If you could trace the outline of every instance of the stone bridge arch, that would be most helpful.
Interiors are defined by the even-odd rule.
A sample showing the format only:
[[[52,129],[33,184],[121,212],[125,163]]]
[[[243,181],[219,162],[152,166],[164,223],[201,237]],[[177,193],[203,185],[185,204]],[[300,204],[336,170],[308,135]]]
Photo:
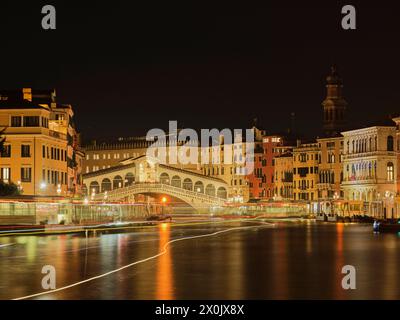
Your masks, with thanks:
[[[125,160],[119,165],[114,167],[83,175],[83,183],[88,187],[88,195],[99,200],[116,201],[120,201],[135,194],[159,194],[163,193],[179,199],[196,208],[220,205],[226,202],[228,197],[227,191],[229,187],[223,180],[207,176],[201,173],[191,171],[160,164],[144,156],[138,158]],[[107,192],[107,197],[105,197],[105,192]]]

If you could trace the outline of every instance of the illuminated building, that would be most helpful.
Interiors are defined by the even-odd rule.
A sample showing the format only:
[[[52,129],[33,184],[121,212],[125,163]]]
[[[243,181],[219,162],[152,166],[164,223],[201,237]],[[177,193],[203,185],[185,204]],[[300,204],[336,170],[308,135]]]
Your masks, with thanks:
[[[266,171],[267,162],[266,158],[265,151],[263,144],[263,138],[265,135],[265,131],[261,130],[254,126],[253,129],[255,133],[254,152],[254,157],[253,161],[254,165],[254,170],[249,174],[246,177],[248,183],[249,193],[249,199],[253,200],[258,199],[264,199],[266,196],[266,184],[267,180]]]
[[[246,174],[246,163],[248,156],[246,152],[249,143],[253,144],[253,142],[248,142],[244,141],[233,143],[225,143],[224,136],[221,135],[219,145],[209,147],[209,164],[203,164],[201,173],[205,175],[221,179],[228,184],[228,200],[232,202],[247,202],[250,198],[248,178],[249,174]],[[219,153],[220,164],[216,164],[212,162],[212,155],[213,151]],[[231,160],[225,159],[225,153],[231,156]],[[256,131],[259,129],[252,128]]]
[[[335,67],[331,67],[331,72],[326,79],[326,97],[322,104],[324,115],[323,121],[324,135],[317,139],[319,150],[319,162],[318,166],[319,172],[319,180],[317,185],[318,191],[318,199],[322,202],[322,206],[327,205],[329,206],[331,201],[343,198],[343,193],[341,190],[341,184],[343,177],[343,166],[342,162],[343,154],[343,137],[339,132],[344,130],[346,122],[345,119],[347,104],[343,97],[343,82]]]
[[[298,146],[293,149],[293,199],[295,200],[308,201],[312,206],[311,213],[317,208],[316,202],[318,199],[318,191],[317,186],[319,175],[318,169],[319,159],[319,150],[318,143],[306,143],[300,144],[299,142]]]
[[[341,190],[341,183],[343,179],[343,136],[336,136],[338,137],[318,138],[319,155],[318,172],[319,177],[317,186],[318,192],[318,199],[322,201],[328,201],[337,200],[343,197],[343,193]]]
[[[400,214],[400,117],[397,117],[392,120],[396,123],[396,129],[397,149],[397,165],[398,163],[397,170],[397,192],[395,200],[395,211],[398,217]]]
[[[343,172],[344,174],[342,186],[346,200],[363,201],[367,214],[377,217],[396,217],[394,202],[397,192],[397,172],[398,168],[397,164],[398,156],[395,149],[397,143],[396,128],[393,122],[387,124],[343,132],[344,140],[344,151]]]
[[[264,157],[265,163],[263,175],[264,179],[264,196],[268,199],[272,199],[276,196],[274,179],[275,169],[275,157],[279,154],[276,149],[277,146],[283,146],[283,136],[272,135],[270,136],[264,136],[262,140],[263,141]]]
[[[57,104],[55,91],[45,90],[34,90],[30,88],[25,88],[21,90],[9,91],[0,91],[0,126],[6,128],[4,135],[6,139],[5,146],[0,158],[0,167],[1,179],[5,182],[12,182],[18,185],[24,196],[54,196],[71,197],[80,193],[81,179],[81,161],[83,154],[79,148],[79,137],[74,125],[72,106]]]
[[[293,155],[291,151],[275,156],[274,176],[275,182],[275,192],[276,196],[275,199],[281,201],[288,201],[293,200]]]
[[[120,164],[120,162],[130,158],[136,158],[145,155],[150,142],[146,141],[144,137],[137,137],[139,138],[126,140],[124,139],[117,140],[119,141],[98,143],[94,141],[84,147],[85,153],[85,157],[83,163],[83,170],[85,174],[113,167]]]
[[[147,141],[145,136],[138,137],[120,138],[115,141],[98,143],[96,140],[84,147],[85,153],[85,158],[83,162],[83,167],[84,173],[90,173],[120,165],[120,163],[128,159],[133,159],[147,154],[149,147],[154,147],[156,155],[162,152],[165,152],[166,158],[164,164],[183,169],[198,171],[200,170],[200,166],[196,164],[181,164],[179,161],[175,162],[169,160],[170,152],[175,152],[172,148],[169,147],[169,140],[166,139],[166,143]],[[178,141],[176,148],[176,153],[180,152],[181,148],[184,143]],[[190,141],[193,145],[197,146],[197,141]],[[200,149],[195,151],[197,151],[200,158]]]

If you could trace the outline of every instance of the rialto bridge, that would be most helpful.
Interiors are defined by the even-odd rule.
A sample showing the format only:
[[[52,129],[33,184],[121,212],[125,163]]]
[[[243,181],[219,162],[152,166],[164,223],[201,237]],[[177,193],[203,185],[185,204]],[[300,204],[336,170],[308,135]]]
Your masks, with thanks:
[[[228,186],[223,180],[211,177],[198,173],[161,164],[156,161],[145,156],[123,161],[117,166],[89,173],[83,175],[83,187],[85,192],[92,200],[103,201],[128,201],[133,199],[135,195],[139,194],[150,195],[167,195],[178,199],[188,204],[196,210],[201,211],[212,206],[222,206],[227,200],[227,194]]]

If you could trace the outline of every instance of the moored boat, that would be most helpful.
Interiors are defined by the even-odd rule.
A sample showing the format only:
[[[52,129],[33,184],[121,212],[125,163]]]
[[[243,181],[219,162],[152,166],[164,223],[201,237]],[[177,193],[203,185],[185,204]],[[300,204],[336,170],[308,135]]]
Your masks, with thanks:
[[[373,226],[373,231],[376,232],[381,232],[396,233],[400,232],[400,221],[396,223],[383,221],[385,222],[374,221]]]

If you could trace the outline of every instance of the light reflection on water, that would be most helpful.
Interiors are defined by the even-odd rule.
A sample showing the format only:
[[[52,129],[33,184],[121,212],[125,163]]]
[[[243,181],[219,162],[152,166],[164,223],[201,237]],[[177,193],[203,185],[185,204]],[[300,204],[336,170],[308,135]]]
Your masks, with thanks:
[[[174,300],[173,287],[173,273],[172,269],[173,267],[173,263],[171,257],[171,251],[167,247],[167,252],[159,258],[157,264],[156,287],[156,300]],[[159,225],[159,231],[160,235],[159,240],[159,252],[163,252],[165,246],[170,240],[170,224],[164,223]]]
[[[374,235],[369,225],[318,223],[307,221],[302,223],[278,222],[275,228],[264,228],[232,232],[210,238],[182,241],[171,245],[166,253],[158,258],[83,285],[42,297],[58,299],[156,299],[161,300],[184,299],[400,299],[400,276],[397,269],[400,259],[400,238],[393,234],[382,234]],[[41,268],[48,263],[57,269],[57,288],[98,275],[156,254],[164,249],[165,244],[173,239],[212,232],[229,226],[174,227],[169,224],[161,224],[150,232],[146,230],[119,234],[107,234],[87,238],[74,235],[47,236],[39,237],[31,236],[0,238],[0,244],[14,244],[6,247],[0,247],[0,299],[8,299],[43,291],[40,285],[42,277]],[[347,264],[354,265],[357,271],[357,290],[342,290],[342,267]]]

